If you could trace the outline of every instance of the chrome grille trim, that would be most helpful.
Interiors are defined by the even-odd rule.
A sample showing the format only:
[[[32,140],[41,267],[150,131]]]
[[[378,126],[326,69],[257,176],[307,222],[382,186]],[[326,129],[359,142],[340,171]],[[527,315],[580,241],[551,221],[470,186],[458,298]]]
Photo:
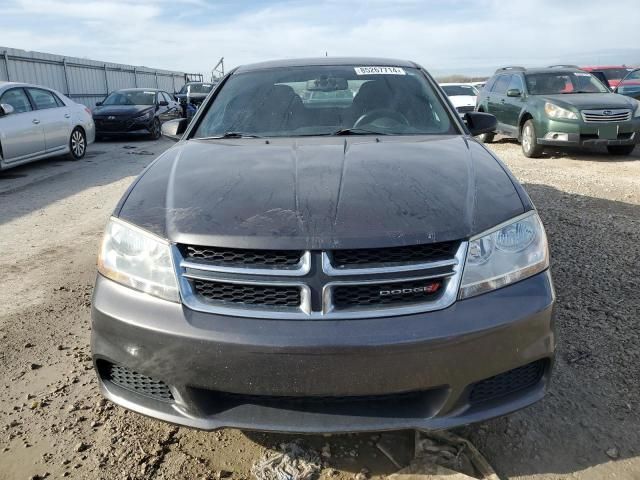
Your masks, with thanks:
[[[284,319],[307,318],[311,313],[311,294],[309,286],[297,281],[259,281],[248,279],[234,279],[213,274],[196,274],[184,272],[179,277],[180,288],[184,305],[193,310],[224,315],[247,317]],[[217,304],[201,300],[193,289],[189,279],[248,285],[279,286],[294,286],[300,288],[301,304],[298,308],[282,307],[270,307],[267,311],[264,307],[247,305],[235,307],[227,304]]]
[[[469,242],[463,241],[459,245],[453,259],[416,264],[376,267],[342,269],[338,272],[325,267],[330,260],[326,252],[322,252],[322,270],[327,279],[318,293],[321,309],[312,310],[312,291],[310,285],[313,279],[307,283],[302,275],[293,279],[281,270],[246,268],[239,268],[235,271],[211,270],[211,266],[184,260],[177,245],[171,245],[179,283],[182,301],[185,306],[196,311],[231,316],[268,319],[334,320],[345,319],[373,318],[421,313],[447,308],[456,301]],[[333,303],[333,290],[336,286],[393,283],[432,279],[442,279],[443,285],[442,292],[437,299],[414,304],[366,307],[336,310]],[[238,306],[217,304],[200,298],[191,285],[191,281],[195,279],[249,285],[280,286],[294,286],[300,288],[301,302],[300,307],[265,307],[249,305]],[[311,252],[305,252],[309,255],[308,262],[310,274],[312,261]],[[244,277],[244,275],[262,275],[260,279]],[[367,274],[374,278],[361,279],[357,277]],[[352,275],[353,279],[344,279],[344,275]],[[341,279],[332,280],[333,276]]]
[[[322,251],[322,264],[323,272],[330,276],[341,276],[364,275],[407,272],[431,269],[456,265],[458,261],[455,259],[418,263],[413,263],[400,265],[373,267],[365,267],[361,268],[355,267],[336,269],[331,262],[330,256],[326,251]]]
[[[598,109],[596,110],[582,110],[581,113],[584,123],[594,123],[617,122],[627,121],[631,119],[631,109]]]
[[[252,267],[234,267],[202,263],[189,260],[181,259],[180,266],[186,269],[202,270],[211,272],[228,273],[250,275],[264,275],[287,276],[302,276],[306,275],[310,272],[311,264],[311,251],[305,251],[301,258],[300,262],[292,268],[272,268],[266,267],[262,268]]]

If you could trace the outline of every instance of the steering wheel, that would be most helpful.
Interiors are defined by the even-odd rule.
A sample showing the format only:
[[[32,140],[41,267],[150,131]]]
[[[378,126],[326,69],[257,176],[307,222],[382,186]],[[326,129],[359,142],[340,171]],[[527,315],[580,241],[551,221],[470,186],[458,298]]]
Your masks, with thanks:
[[[381,118],[388,118],[394,120],[398,123],[408,126],[409,122],[407,118],[402,114],[396,111],[389,109],[376,109],[371,111],[364,114],[357,119],[352,128],[358,128],[364,125],[370,124],[377,120]]]

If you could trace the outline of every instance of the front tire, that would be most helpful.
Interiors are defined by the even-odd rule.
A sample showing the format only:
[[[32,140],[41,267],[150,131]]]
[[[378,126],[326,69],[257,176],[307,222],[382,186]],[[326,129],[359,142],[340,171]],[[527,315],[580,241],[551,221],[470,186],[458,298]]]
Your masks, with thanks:
[[[530,119],[525,122],[522,131],[522,135],[521,144],[523,153],[525,157],[532,158],[536,158],[540,157],[544,149],[543,145],[538,144],[537,135],[535,131],[535,127],[533,121]]]
[[[86,136],[84,132],[80,127],[76,127],[72,132],[70,137],[69,144],[70,151],[68,155],[68,159],[75,161],[82,159],[86,153],[86,149],[87,145]]]
[[[625,156],[629,155],[634,151],[635,147],[635,145],[617,145],[615,146],[607,146],[607,151],[608,149],[609,154],[617,156]]]
[[[161,125],[160,121],[156,116],[153,121],[151,130],[150,134],[152,139],[155,140],[159,139],[161,136]]]

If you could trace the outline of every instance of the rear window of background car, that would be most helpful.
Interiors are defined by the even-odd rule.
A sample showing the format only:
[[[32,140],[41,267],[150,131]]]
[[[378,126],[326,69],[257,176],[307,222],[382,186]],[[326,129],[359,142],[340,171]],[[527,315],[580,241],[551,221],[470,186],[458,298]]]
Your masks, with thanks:
[[[59,106],[58,102],[55,97],[52,93],[44,90],[32,88],[27,89],[33,99],[35,103],[37,109],[41,110],[43,109],[58,108]]]

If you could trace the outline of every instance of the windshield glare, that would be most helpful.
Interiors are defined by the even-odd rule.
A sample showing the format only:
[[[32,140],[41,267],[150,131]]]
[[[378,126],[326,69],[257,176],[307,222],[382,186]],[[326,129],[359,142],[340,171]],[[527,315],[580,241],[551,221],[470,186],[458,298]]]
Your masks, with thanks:
[[[103,105],[155,105],[155,97],[156,93],[152,91],[118,91],[111,94],[103,101]]]
[[[608,89],[595,77],[589,73],[583,72],[559,72],[552,73],[527,74],[526,79],[527,87],[529,94],[534,95],[564,94],[579,93],[607,93]]]
[[[280,68],[235,74],[229,78],[205,114],[193,137],[198,138],[221,136],[229,132],[262,136],[297,136],[330,135],[345,129],[353,129],[361,133],[376,133],[392,135],[415,134],[452,134],[458,132],[442,102],[422,72],[413,68],[381,68],[373,73],[369,67],[347,66],[315,66],[306,67]]]

